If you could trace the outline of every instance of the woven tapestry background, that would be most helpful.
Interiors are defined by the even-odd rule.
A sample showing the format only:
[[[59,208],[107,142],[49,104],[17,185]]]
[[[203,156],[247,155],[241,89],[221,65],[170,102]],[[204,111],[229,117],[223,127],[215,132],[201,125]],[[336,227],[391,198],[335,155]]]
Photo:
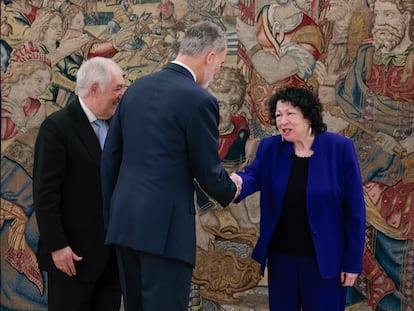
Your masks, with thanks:
[[[137,78],[160,69],[176,56],[181,39],[187,27],[201,20],[210,20],[227,31],[229,49],[224,68],[210,84],[208,89],[220,100],[220,157],[229,172],[239,170],[251,161],[261,138],[274,134],[275,130],[269,123],[266,107],[267,99],[279,88],[290,85],[310,86],[324,105],[324,116],[329,130],[353,138],[359,156],[364,183],[367,212],[366,245],[364,256],[364,270],[349,296],[347,310],[370,311],[375,310],[398,311],[414,311],[414,0],[127,0],[5,1],[1,2],[1,180],[0,239],[1,286],[0,309],[9,311],[47,311],[47,275],[39,269],[37,262],[38,231],[33,209],[32,186],[33,148],[39,126],[47,115],[64,107],[74,89],[77,71],[83,60],[95,56],[111,57],[123,67],[128,85]],[[257,238],[259,222],[259,206],[258,193],[225,209],[197,188],[197,266],[194,271],[189,310],[267,311],[267,279],[260,277],[258,265],[249,257]],[[258,31],[266,36],[257,37]]]

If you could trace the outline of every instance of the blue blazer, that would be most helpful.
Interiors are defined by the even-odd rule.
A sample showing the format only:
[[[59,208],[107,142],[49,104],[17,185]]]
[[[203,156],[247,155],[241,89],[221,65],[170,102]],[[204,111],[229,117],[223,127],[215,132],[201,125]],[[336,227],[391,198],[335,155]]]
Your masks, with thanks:
[[[236,187],[221,164],[218,154],[218,128],[219,114],[217,99],[196,84],[190,72],[180,65],[170,63],[162,70],[139,79],[130,86],[124,95],[111,122],[102,156],[102,185],[105,223],[107,230],[106,243],[125,246],[137,250],[184,261],[194,265],[196,244],[195,232],[194,178],[202,188],[225,207],[233,200],[236,191]]]
[[[324,278],[331,278],[337,276],[342,272],[358,273],[362,271],[362,260],[364,247],[365,227],[365,207],[361,176],[357,157],[352,140],[337,134],[324,132],[317,135],[312,146],[314,153],[309,161],[308,183],[307,190],[307,213],[314,244],[320,274]],[[260,235],[252,255],[261,265],[261,272],[264,273],[268,252],[268,247],[280,217],[286,188],[293,160],[290,156],[294,151],[293,143],[282,140],[280,135],[262,139],[258,148],[255,159],[244,171],[239,173],[243,180],[243,186],[238,201],[257,191],[261,191],[260,196],[261,215],[260,228]]]

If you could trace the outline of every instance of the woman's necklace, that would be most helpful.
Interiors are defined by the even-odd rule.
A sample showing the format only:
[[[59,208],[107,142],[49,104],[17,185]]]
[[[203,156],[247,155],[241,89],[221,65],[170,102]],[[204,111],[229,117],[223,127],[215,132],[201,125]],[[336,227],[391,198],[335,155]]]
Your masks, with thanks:
[[[297,157],[305,158],[310,157],[314,154],[314,152],[311,148],[314,140],[314,136],[309,136],[306,140],[301,143],[296,143],[294,147],[294,152]]]
[[[295,155],[300,158],[307,158],[311,157],[314,153],[314,151],[310,149],[311,150],[306,150],[298,152],[295,149]]]

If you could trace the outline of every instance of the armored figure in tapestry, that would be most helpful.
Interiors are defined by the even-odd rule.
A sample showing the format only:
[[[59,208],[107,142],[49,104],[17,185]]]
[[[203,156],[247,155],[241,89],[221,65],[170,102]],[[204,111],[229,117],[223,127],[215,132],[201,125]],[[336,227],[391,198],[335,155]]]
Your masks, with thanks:
[[[372,39],[366,41],[359,47],[356,56],[347,73],[337,83],[337,102],[349,125],[345,134],[353,138],[359,157],[364,184],[368,223],[363,275],[356,289],[366,298],[357,310],[375,310],[379,307],[385,310],[409,310],[413,307],[414,297],[413,285],[414,276],[411,272],[414,268],[414,64],[414,3],[409,0],[377,0],[369,2],[374,15],[374,24],[372,30]]]

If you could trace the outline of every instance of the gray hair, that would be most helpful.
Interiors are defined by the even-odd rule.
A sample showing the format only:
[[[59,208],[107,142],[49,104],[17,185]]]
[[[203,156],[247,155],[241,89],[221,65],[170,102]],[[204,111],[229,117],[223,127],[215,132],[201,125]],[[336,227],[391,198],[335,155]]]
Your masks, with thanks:
[[[204,52],[209,49],[213,50],[215,52],[221,52],[226,49],[227,43],[226,36],[224,32],[220,27],[213,23],[208,21],[204,21],[196,24],[190,27],[186,32],[183,40],[180,45],[179,53],[183,55],[187,55],[193,57],[198,56]]]
[[[103,91],[105,87],[112,79],[114,71],[123,74],[122,70],[116,62],[109,58],[99,57],[95,57],[88,60],[81,65],[78,71],[77,76],[76,86],[75,93],[79,96],[84,96],[88,94],[90,85],[95,82],[97,82],[101,91]]]

